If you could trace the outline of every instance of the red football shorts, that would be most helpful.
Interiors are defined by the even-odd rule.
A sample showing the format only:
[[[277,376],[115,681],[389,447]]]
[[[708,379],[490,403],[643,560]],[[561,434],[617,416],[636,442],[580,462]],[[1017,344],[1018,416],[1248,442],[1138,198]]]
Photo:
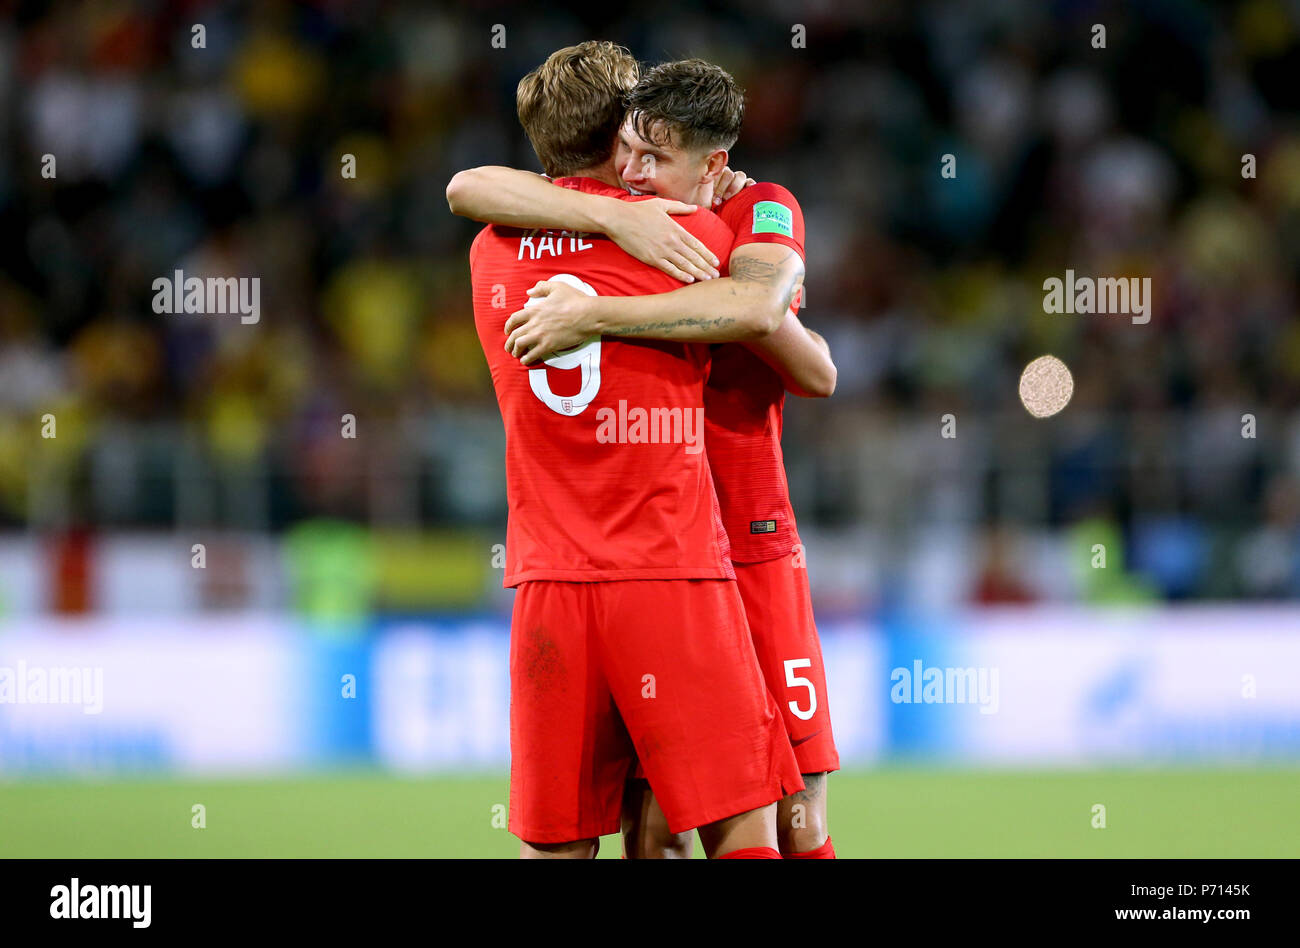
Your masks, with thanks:
[[[821,647],[814,620],[806,569],[797,564],[793,553],[781,558],[753,564],[734,563],[737,579],[755,649],[767,686],[777,701],[802,775],[838,770],[840,762],[833,738]]]
[[[762,807],[804,787],[779,711],[761,673],[736,583],[728,580],[646,580],[587,583],[533,581],[517,587],[511,634],[511,776],[509,829],[518,837],[533,844],[575,841],[619,832],[624,783],[638,758],[674,833]]]

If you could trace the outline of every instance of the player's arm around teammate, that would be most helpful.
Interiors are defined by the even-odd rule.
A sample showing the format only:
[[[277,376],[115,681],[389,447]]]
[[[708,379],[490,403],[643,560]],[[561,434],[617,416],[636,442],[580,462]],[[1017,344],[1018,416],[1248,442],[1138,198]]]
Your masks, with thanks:
[[[742,341],[780,375],[788,391],[804,397],[827,397],[834,392],[837,372],[824,340],[801,325],[795,303],[803,295],[804,261],[799,252],[780,242],[750,242],[736,245],[727,261],[729,276],[660,294],[632,297],[590,297],[560,283],[545,280],[528,290],[529,304],[506,320],[506,350],[527,366],[594,335],[719,342]],[[671,130],[657,141],[649,139],[630,117],[620,131],[617,158],[621,180],[636,191],[708,203],[720,168],[725,168],[728,154],[724,149],[694,156],[673,142]],[[728,200],[740,189],[731,187]]]
[[[697,206],[683,202],[659,199],[631,202],[552,186],[546,177],[530,172],[499,166],[483,166],[458,172],[445,190],[449,207],[455,214],[475,220],[511,226],[559,229],[607,234],[626,253],[686,283],[719,277],[718,259],[700,240],[674,221],[672,216],[695,213]],[[754,181],[741,174],[725,168],[716,186],[718,204]]]
[[[803,262],[795,252],[775,244],[747,244],[733,250],[728,262],[730,277],[662,294],[634,297],[591,297],[561,283],[544,281],[529,289],[530,304],[508,318],[506,350],[527,366],[596,334],[661,339],[696,339],[706,332],[708,341],[742,341],[783,377],[787,391],[802,397],[829,397],[835,389],[837,372],[825,340],[805,327],[795,313],[791,298],[801,287]],[[763,328],[778,306],[782,312],[773,331],[751,336],[745,330],[744,313],[759,314]]]
[[[586,307],[588,297],[562,284],[542,283],[528,295],[539,300],[555,294],[547,306],[532,307],[507,329],[519,329],[507,347],[529,365],[549,351],[566,348],[596,333],[723,342],[752,337],[752,348],[781,375],[790,393],[806,397],[827,397],[834,392],[836,371],[824,339],[802,325],[793,310],[787,311],[774,332],[761,334],[767,324],[748,324],[746,297],[728,287],[723,313],[710,314],[711,297],[681,299],[675,295],[651,305],[649,321],[615,303],[606,314]],[[557,228],[605,233],[629,254],[687,283],[718,277],[717,259],[702,243],[673,220],[671,215],[692,213],[697,205],[664,199],[630,202],[554,187],[541,175],[506,167],[486,166],[459,172],[447,187],[447,199],[452,212],[477,220],[517,226]],[[780,303],[784,268],[802,269],[776,245],[746,245],[734,252],[728,262],[733,278],[749,284],[743,291],[772,293],[771,307]],[[715,208],[755,181],[725,167],[714,187]],[[683,325],[678,305],[697,310],[695,322]],[[720,327],[718,316],[732,316],[731,331]]]
[[[803,325],[792,306],[776,331],[749,344],[749,348],[757,354],[781,376],[787,391],[801,397],[828,397],[834,393],[837,379],[837,370],[830,354],[829,346],[823,337]],[[754,245],[747,245],[732,254],[732,261],[747,248]]]

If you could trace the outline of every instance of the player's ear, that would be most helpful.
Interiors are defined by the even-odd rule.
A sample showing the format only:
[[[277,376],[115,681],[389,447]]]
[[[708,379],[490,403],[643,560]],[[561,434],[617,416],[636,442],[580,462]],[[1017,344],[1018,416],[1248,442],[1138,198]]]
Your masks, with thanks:
[[[703,179],[705,181],[716,181],[718,177],[727,166],[729,155],[727,149],[718,149],[709,153],[706,159],[705,173]]]

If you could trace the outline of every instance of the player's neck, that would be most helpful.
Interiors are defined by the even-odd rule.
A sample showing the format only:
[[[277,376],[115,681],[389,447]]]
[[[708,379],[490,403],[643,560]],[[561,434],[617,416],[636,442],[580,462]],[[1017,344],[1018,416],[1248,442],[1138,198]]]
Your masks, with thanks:
[[[576,177],[591,178],[616,188],[623,188],[611,160],[599,165],[573,172],[571,176]]]

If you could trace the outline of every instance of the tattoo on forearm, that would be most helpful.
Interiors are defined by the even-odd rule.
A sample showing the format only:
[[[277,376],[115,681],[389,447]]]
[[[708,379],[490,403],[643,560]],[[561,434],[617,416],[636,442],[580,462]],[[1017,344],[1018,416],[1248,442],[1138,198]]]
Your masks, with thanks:
[[[729,274],[736,283],[754,283],[781,288],[783,298],[787,308],[793,300],[800,276],[800,268],[786,266],[791,258],[798,256],[792,250],[776,264],[742,255],[733,258],[729,263]]]
[[[729,265],[730,276],[737,282],[757,282],[772,285],[778,277],[778,266],[769,262],[741,256],[731,261]]]
[[[780,289],[788,307],[798,286],[803,268],[788,266],[790,259],[798,255],[789,250],[780,262],[775,263],[740,255],[729,261],[729,274],[733,282],[732,295],[738,295],[733,284],[744,283],[755,283]],[[675,320],[650,321],[630,326],[618,326],[604,330],[604,335],[619,336],[652,336],[656,338],[674,338],[693,330],[714,330],[727,328],[737,323],[733,317],[715,317],[711,318],[683,317]]]
[[[627,335],[636,336],[651,333],[670,335],[676,335],[685,330],[698,328],[709,329],[718,329],[728,327],[736,321],[730,317],[719,317],[708,319],[686,317],[675,320],[648,322],[631,326],[617,326],[604,330],[604,335]]]

